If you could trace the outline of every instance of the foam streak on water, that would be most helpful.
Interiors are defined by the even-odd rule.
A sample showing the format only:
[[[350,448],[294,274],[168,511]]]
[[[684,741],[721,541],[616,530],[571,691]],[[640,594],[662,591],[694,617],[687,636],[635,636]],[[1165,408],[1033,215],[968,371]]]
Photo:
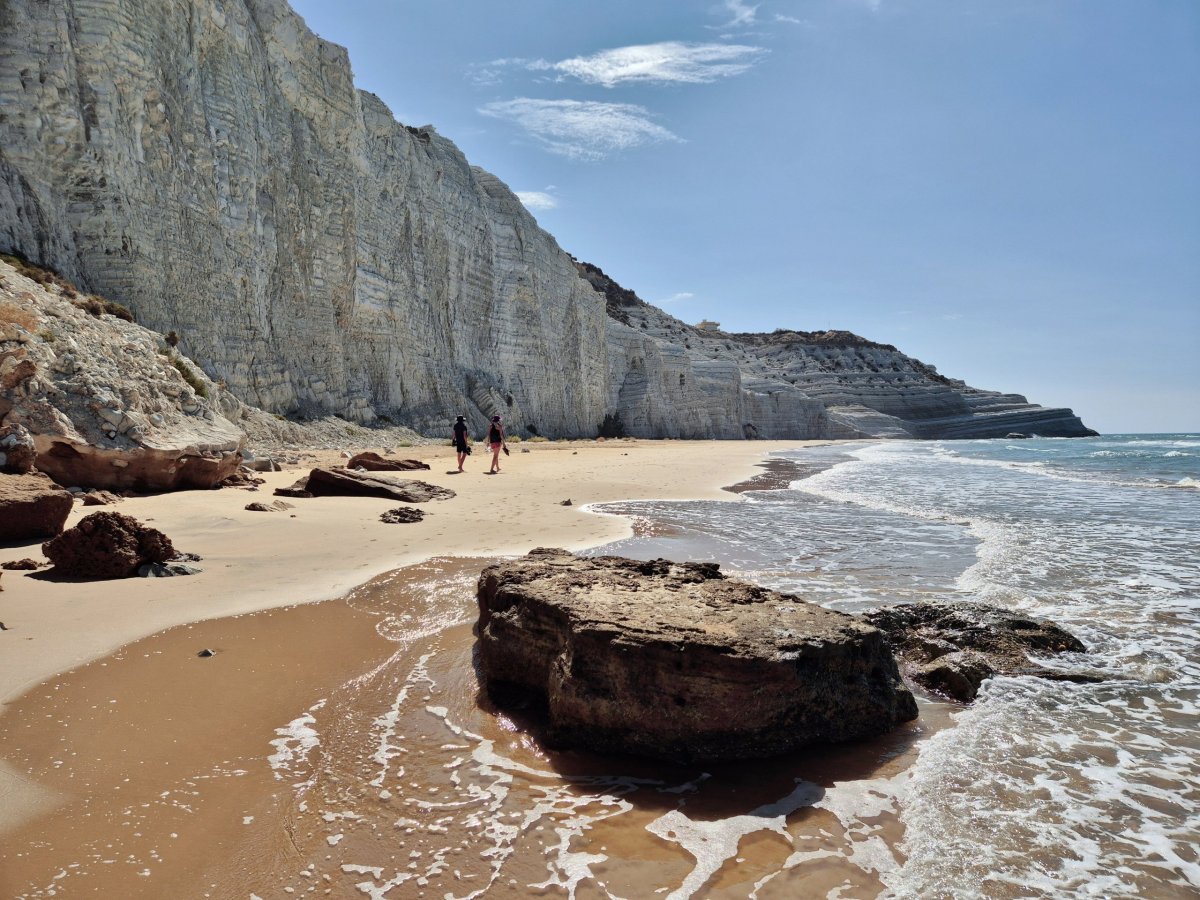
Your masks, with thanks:
[[[958,896],[1177,896],[1200,889],[1196,844],[1200,837],[1200,595],[1200,498],[1194,491],[1160,490],[1196,477],[1200,439],[1177,436],[1150,440],[1135,439],[875,445],[854,452],[851,459],[796,486],[814,496],[929,521],[958,522],[979,542],[975,562],[956,579],[960,595],[1050,618],[1080,635],[1093,653],[1052,663],[1105,676],[1103,683],[1080,685],[1031,679],[995,679],[952,729],[939,734],[923,748],[903,805],[908,861],[889,881],[897,896],[932,896],[952,891]]]

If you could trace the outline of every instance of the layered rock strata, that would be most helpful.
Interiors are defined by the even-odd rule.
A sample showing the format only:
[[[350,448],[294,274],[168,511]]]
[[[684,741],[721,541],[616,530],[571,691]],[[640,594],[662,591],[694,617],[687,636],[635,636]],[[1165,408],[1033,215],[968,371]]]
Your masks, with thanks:
[[[375,95],[355,90],[346,51],[314,36],[282,0],[196,0],[185,5],[136,0],[0,0],[0,250],[15,250],[56,268],[78,284],[128,305],[149,328],[178,334],[180,350],[246,403],[280,414],[330,414],[368,423],[383,415],[438,434],[461,412],[480,435],[492,413],[503,413],[513,429],[556,436],[592,436],[606,416],[618,416],[632,436],[701,438],[984,437],[1016,431],[1063,436],[1087,432],[1069,410],[1043,410],[1020,397],[973,390],[883,345],[772,335],[727,335],[687,327],[563,252],[496,177],[469,165],[457,148],[430,127],[401,126]]]
[[[1013,614],[987,605],[959,603],[951,604],[917,603],[879,609],[864,615],[865,620],[886,633],[890,643],[903,660],[905,674],[923,687],[963,702],[974,700],[983,682],[996,675],[1028,675],[1059,680],[1091,681],[1096,679],[1089,674],[1048,668],[1033,661],[1030,654],[1045,656],[1086,652],[1086,646],[1069,632],[1047,621]]]
[[[355,89],[345,49],[316,38],[283,0],[201,0],[183,5],[146,0],[95,0],[85,3],[3,0],[0,33],[0,247],[16,248],[92,290],[125,302],[149,328],[181,335],[180,349],[247,402],[282,414],[332,412],[361,423],[386,410],[426,429],[441,428],[461,409],[482,430],[481,409],[521,404],[557,433],[586,433],[602,415],[602,386],[591,381],[605,359],[603,301],[576,275],[571,261],[495,177],[470,166],[456,147],[429,127],[403,127],[376,96]]]
[[[935,368],[904,354],[892,345],[880,344],[845,331],[805,332],[782,330],[769,334],[739,334],[691,326],[644,302],[587,263],[578,263],[581,273],[606,296],[609,316],[609,409],[620,415],[626,432],[634,436],[696,438],[969,438],[1002,437],[1015,430],[1046,436],[1081,436],[1093,433],[1068,409],[1047,409],[1031,403],[1023,396],[980,390],[939,374]]]
[[[914,699],[904,686],[882,633],[852,617],[789,596],[726,579],[713,564],[634,561],[617,557],[581,558],[561,550],[539,549],[520,559],[487,568],[478,580],[478,656],[480,673],[493,700],[504,706],[530,698],[546,706],[548,744],[682,762],[767,757],[817,742],[843,741],[881,733],[917,715]]]

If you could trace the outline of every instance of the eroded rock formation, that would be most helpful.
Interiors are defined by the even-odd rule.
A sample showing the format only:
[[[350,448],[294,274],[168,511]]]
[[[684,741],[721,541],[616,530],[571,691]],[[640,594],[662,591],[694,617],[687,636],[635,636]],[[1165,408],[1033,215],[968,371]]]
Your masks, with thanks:
[[[886,633],[894,649],[904,662],[905,674],[926,688],[964,702],[974,700],[983,681],[995,675],[1029,675],[1062,680],[1094,680],[1089,675],[1049,669],[1032,661],[1029,654],[1052,655],[1067,652],[1086,653],[1086,646],[1069,632],[1047,621],[1018,615],[981,604],[949,604],[917,603],[877,609],[865,615],[865,620]]]
[[[137,575],[141,567],[149,564],[166,563],[176,555],[170,539],[162,532],[144,525],[131,517],[113,512],[98,512],[85,517],[74,527],[43,544],[43,552],[54,566],[55,574],[87,580],[100,580],[131,577]]]
[[[766,589],[725,579],[714,564],[643,562],[615,557],[581,558],[561,550],[539,549],[520,559],[487,568],[479,579],[479,667],[490,695],[501,705],[529,696],[546,705],[548,724],[545,737],[550,744],[680,761],[754,758],[780,754],[814,742],[835,742],[878,734],[917,716],[915,701],[904,686],[882,633],[854,618]]]
[[[891,345],[877,343],[845,331],[801,332],[782,330],[769,334],[735,334],[689,326],[615,284],[596,267],[579,262],[580,272],[607,297],[609,316],[609,411],[618,415],[629,435],[692,438],[963,438],[1002,437],[1015,430],[1046,436],[1080,436],[1093,433],[1068,409],[1044,409],[1019,395],[980,390],[939,374],[934,367],[907,356]]]
[[[417,480],[397,480],[384,476],[367,474],[361,471],[342,468],[318,468],[311,469],[308,476],[299,480],[289,488],[276,489],[275,494],[281,496],[304,497],[335,496],[361,496],[378,497],[410,503],[416,503],[450,499],[457,495],[452,490]]]
[[[0,426],[0,472],[8,474],[27,474],[34,468],[37,452],[33,437],[24,426],[16,423]]]
[[[89,312],[72,289],[38,284],[7,262],[0,261],[0,418],[7,434],[15,436],[19,427],[31,435],[37,468],[63,485],[151,491],[211,487],[238,469],[244,434],[224,414],[221,401],[232,411],[240,406],[157,334],[112,314]]]
[[[478,409],[518,402],[557,432],[586,433],[602,414],[602,386],[593,382],[605,359],[603,301],[576,275],[571,261],[494,176],[470,166],[456,147],[429,127],[405,128],[375,96],[355,89],[346,50],[315,37],[283,0],[197,0],[184,6],[141,0],[80,3],[5,0],[0,38],[0,107],[0,248],[13,247],[88,289],[126,303],[152,330],[178,332],[181,350],[247,402],[280,413],[334,412],[353,421],[372,421],[377,413],[403,411],[403,420],[433,430],[460,408],[484,426]]]

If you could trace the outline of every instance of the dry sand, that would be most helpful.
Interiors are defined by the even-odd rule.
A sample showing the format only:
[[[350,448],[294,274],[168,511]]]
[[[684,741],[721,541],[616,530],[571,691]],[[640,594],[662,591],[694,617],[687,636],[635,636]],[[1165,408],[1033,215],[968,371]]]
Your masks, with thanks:
[[[428,461],[431,470],[396,474],[450,487],[458,493],[454,500],[426,503],[424,522],[401,525],[380,523],[379,514],[399,504],[375,498],[321,498],[293,501],[293,510],[265,513],[244,510],[248,502],[272,500],[272,489],[293,482],[305,470],[263,474],[266,482],[256,493],[242,490],[196,491],[126,499],[113,509],[153,525],[171,537],[177,549],[201,555],[203,573],[195,577],[70,583],[41,580],[29,572],[5,572],[0,615],[8,630],[0,632],[0,714],[20,696],[48,678],[115,652],[122,646],[171,627],[337,597],[379,574],[437,556],[480,557],[520,554],[540,545],[579,549],[627,536],[631,526],[626,519],[587,513],[583,504],[637,498],[733,498],[721,487],[755,475],[768,452],[817,442],[700,442],[616,440],[605,442],[563,442],[514,445],[500,475],[484,475],[490,458],[479,450],[467,460],[467,473],[456,474],[453,450],[447,446],[400,448],[395,456]],[[53,791],[20,777],[0,761],[0,834],[53,802]],[[39,544],[0,548],[0,562],[30,556],[41,558]],[[77,506],[67,526],[97,509]],[[323,453],[323,464],[341,463],[338,454]]]

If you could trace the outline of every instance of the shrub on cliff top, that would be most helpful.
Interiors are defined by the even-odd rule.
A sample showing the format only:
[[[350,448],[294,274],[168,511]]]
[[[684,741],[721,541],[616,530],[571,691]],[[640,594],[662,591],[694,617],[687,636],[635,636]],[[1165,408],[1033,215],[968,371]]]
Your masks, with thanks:
[[[134,322],[135,318],[130,310],[121,304],[93,295],[86,295],[73,300],[74,305],[97,318],[103,314],[108,314],[129,322]]]
[[[73,296],[75,291],[74,285],[48,266],[34,264],[19,255],[0,254],[0,259],[7,263],[17,270],[19,274],[39,284],[46,286],[54,285]]]

